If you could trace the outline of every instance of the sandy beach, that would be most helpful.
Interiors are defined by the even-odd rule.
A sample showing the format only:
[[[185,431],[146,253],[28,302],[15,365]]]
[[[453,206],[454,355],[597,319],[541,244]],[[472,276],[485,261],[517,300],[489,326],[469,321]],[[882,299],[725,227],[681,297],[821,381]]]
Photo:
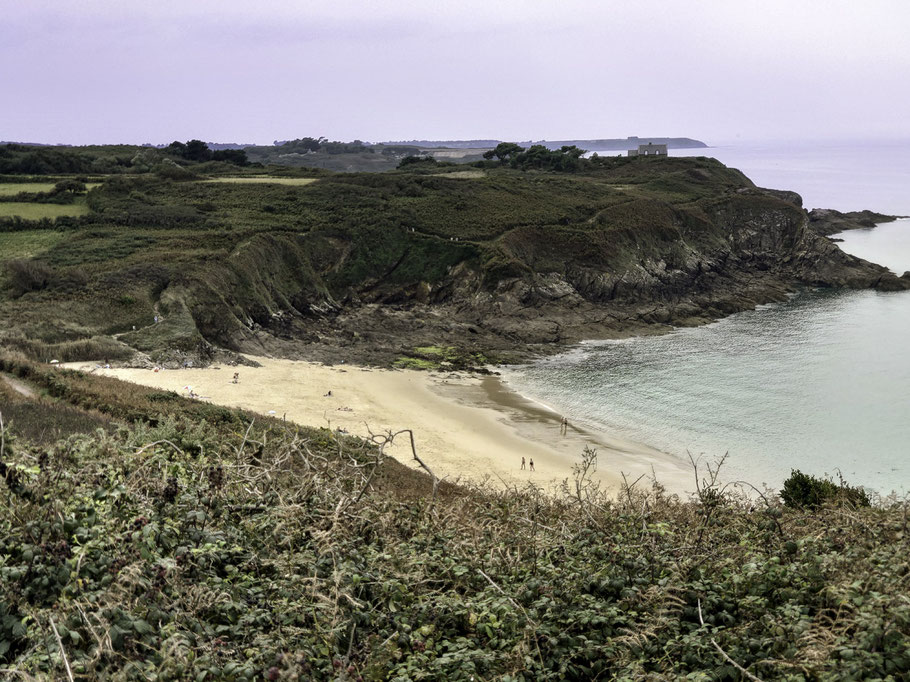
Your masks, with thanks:
[[[495,376],[477,377],[460,374],[378,369],[267,358],[254,358],[262,367],[230,367],[155,371],[129,368],[96,369],[95,364],[73,363],[69,366],[187,395],[191,392],[201,400],[275,416],[298,424],[344,430],[358,436],[412,428],[419,456],[440,476],[450,481],[467,480],[512,486],[532,482],[547,489],[572,476],[572,468],[586,444],[598,450],[598,480],[615,491],[619,489],[623,472],[631,480],[654,473],[670,492],[685,492],[691,476],[683,462],[667,454],[570,423],[565,435],[560,430],[561,416],[514,393]],[[408,441],[403,435],[388,452],[408,465],[414,465]],[[234,371],[239,373],[239,383],[233,383]],[[528,468],[521,470],[522,457],[526,459]]]

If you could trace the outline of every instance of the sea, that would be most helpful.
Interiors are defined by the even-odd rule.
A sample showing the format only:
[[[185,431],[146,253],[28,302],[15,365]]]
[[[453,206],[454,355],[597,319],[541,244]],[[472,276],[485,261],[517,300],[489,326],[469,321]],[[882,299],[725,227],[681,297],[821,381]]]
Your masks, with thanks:
[[[783,303],[762,306],[699,328],[678,329],[664,336],[581,343],[563,353],[530,364],[502,368],[507,386],[569,418],[572,422],[646,444],[688,462],[689,455],[707,464],[724,458],[720,478],[778,489],[793,470],[844,481],[882,495],[910,493],[910,292],[837,291],[806,288]],[[671,150],[671,155],[711,156],[746,173],[758,186],[799,191],[807,208],[868,209],[887,214],[910,216],[910,142],[733,143],[707,149]],[[886,266],[900,275],[910,269],[910,218],[835,235],[844,251]]]

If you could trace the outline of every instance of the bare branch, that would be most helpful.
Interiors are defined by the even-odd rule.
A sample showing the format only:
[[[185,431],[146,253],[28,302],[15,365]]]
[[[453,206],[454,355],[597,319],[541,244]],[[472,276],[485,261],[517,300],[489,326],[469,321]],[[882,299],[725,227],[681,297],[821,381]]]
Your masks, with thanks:
[[[433,486],[430,506],[431,508],[436,499],[439,485],[441,481],[436,475],[417,454],[416,449],[416,445],[413,430],[409,429],[403,429],[393,433],[391,431],[384,435],[378,436],[371,434],[371,439],[380,444],[380,451],[384,453],[385,447],[391,444],[398,435],[405,433],[409,435],[412,454],[413,458],[431,477],[433,482]]]
[[[251,419],[250,425],[249,425],[243,438],[243,441],[238,449],[237,454],[238,459],[241,457],[246,443],[250,432],[253,426],[255,419]]]
[[[56,639],[61,656],[65,665],[66,671],[70,682],[74,682],[74,677],[60,636],[52,617],[49,617],[48,619]]]
[[[8,668],[0,668],[0,675],[8,675],[13,674],[18,675],[27,680],[36,680],[36,678],[25,672],[19,670]]]
[[[712,644],[725,659],[745,676],[754,682],[762,682],[762,680],[744,668],[730,657],[713,638],[708,638]],[[704,628],[705,624],[702,615],[701,602],[700,597],[698,600],[698,612],[700,623]]]
[[[184,453],[181,449],[169,440],[163,439],[146,445],[138,449],[135,454],[140,454],[146,450],[157,445],[164,443],[169,445],[175,449],[179,454],[183,455]]]

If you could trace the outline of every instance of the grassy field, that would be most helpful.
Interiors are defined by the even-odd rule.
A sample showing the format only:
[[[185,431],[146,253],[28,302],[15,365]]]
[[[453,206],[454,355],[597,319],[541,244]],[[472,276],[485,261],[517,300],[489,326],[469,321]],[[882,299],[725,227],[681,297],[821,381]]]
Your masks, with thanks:
[[[51,248],[63,239],[63,233],[51,230],[35,230],[28,231],[0,233],[0,262],[13,259],[32,258]]]
[[[27,193],[48,192],[54,188],[54,183],[29,182],[27,183],[0,183],[0,196],[14,196],[20,193],[27,192]]]
[[[485,177],[486,173],[482,170],[460,170],[446,173],[444,177],[450,178],[477,179]]]
[[[14,196],[21,193],[30,193],[49,192],[54,189],[56,183],[52,182],[32,182],[18,183],[0,182],[0,196]],[[100,182],[86,183],[86,190],[89,190],[100,185]]]
[[[74,204],[56,204],[17,202],[0,202],[0,218],[18,217],[27,220],[39,220],[43,218],[54,219],[65,216],[80,216],[88,213],[89,209],[84,200],[78,198]]]
[[[263,176],[247,176],[245,177],[223,177],[211,179],[204,181],[210,183],[258,184],[304,185],[309,184],[316,181],[316,178],[303,178],[285,177]]]

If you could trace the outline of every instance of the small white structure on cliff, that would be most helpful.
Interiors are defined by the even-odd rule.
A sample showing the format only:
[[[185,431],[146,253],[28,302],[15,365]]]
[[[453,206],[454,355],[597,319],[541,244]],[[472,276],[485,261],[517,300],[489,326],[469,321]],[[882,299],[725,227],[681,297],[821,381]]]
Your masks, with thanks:
[[[667,144],[657,144],[649,143],[647,144],[640,144],[637,150],[628,150],[628,156],[668,156]]]

